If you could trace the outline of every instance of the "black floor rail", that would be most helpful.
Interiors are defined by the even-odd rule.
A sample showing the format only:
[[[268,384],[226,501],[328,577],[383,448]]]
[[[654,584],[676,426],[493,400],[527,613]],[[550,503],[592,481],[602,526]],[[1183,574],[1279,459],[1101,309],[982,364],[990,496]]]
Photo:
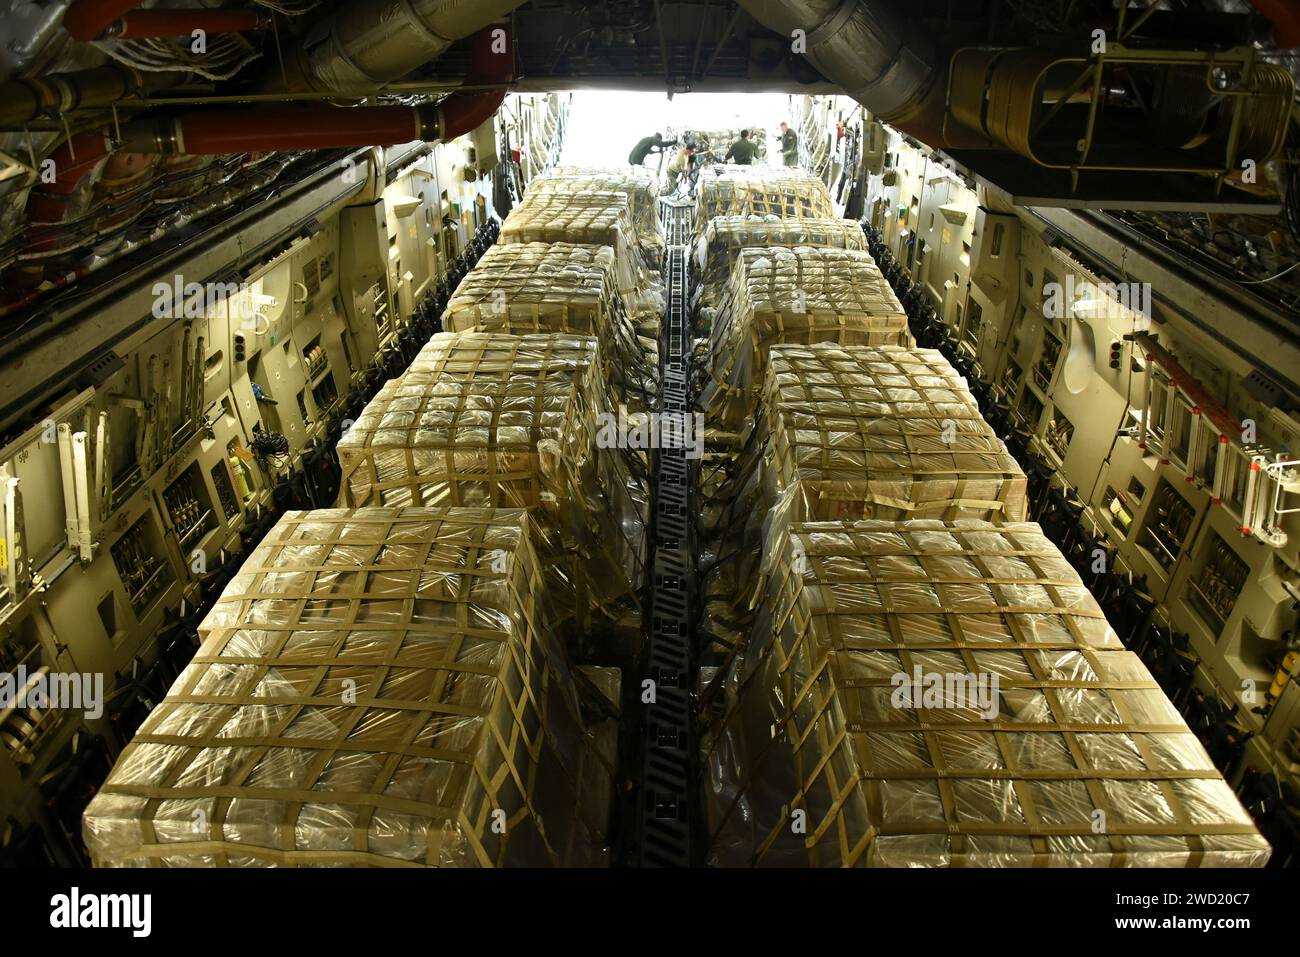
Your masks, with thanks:
[[[689,866],[694,862],[695,762],[692,750],[692,684],[694,680],[691,626],[694,597],[694,573],[691,468],[686,441],[679,447],[654,450],[652,498],[651,577],[646,613],[645,670],[641,678],[643,729],[638,808],[639,827],[638,862],[641,866]],[[688,391],[690,348],[687,308],[689,252],[693,207],[669,202],[664,209],[667,247],[664,278],[667,305],[662,328],[660,414],[691,417]]]

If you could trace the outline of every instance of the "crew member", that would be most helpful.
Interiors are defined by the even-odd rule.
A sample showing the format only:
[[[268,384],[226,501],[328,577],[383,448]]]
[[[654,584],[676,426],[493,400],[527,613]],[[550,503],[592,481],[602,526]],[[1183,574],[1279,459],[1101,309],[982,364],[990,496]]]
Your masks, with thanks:
[[[724,158],[724,162],[734,158],[736,165],[752,165],[757,152],[757,146],[750,137],[750,130],[745,129],[740,132],[740,138],[731,144]]]
[[[794,130],[785,122],[780,122],[781,133],[780,137],[783,159],[785,167],[793,167],[799,165],[798,137]]]
[[[656,132],[652,135],[645,137],[639,141],[629,155],[629,164],[637,166],[643,165],[647,157],[653,152],[657,153],[666,151],[670,147],[676,145],[677,141],[665,141],[660,132]]]
[[[681,180],[690,170],[695,150],[692,146],[686,145],[679,150],[668,165],[668,190],[670,194],[676,191],[677,187]]]

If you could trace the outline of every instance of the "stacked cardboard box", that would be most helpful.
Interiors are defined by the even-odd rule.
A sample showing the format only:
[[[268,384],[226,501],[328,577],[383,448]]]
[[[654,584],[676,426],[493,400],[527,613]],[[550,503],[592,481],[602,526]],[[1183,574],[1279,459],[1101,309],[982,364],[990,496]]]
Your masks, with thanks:
[[[700,305],[714,305],[721,296],[732,269],[742,249],[764,247],[797,247],[834,248],[867,251],[866,238],[860,224],[850,220],[805,218],[799,219],[781,219],[774,216],[734,215],[714,217],[705,227],[697,249],[695,283],[698,287],[697,300]]]
[[[498,242],[504,245],[536,242],[586,244],[610,246],[615,250],[615,264],[619,288],[635,320],[644,313],[662,313],[664,305],[661,283],[656,274],[661,264],[645,257],[638,245],[630,198],[628,192],[589,190],[530,190],[523,201],[506,217]]]
[[[807,866],[1263,866],[1270,849],[1196,738],[1137,656],[1125,651],[1074,570],[1036,525],[922,520],[911,522],[810,523],[774,530],[768,542],[764,607],[745,652],[719,682],[728,689],[726,713],[709,739],[706,756],[714,863]]]
[[[654,268],[663,259],[663,241],[659,233],[658,218],[659,182],[649,170],[636,167],[612,168],[595,168],[568,166],[560,166],[548,171],[530,184],[529,191],[570,195],[590,192],[603,193],[623,192],[628,196],[633,224],[639,244],[648,266]]]
[[[798,168],[730,165],[707,168],[700,177],[695,224],[697,233],[701,233],[715,216],[773,216],[786,219],[796,218],[835,219],[834,205],[828,189],[822,181],[806,171]]]
[[[571,577],[554,588],[568,614],[583,615],[591,607],[618,621],[636,607],[644,562],[647,493],[639,462],[627,451],[597,445],[602,422],[614,416],[595,338],[572,335],[513,335],[482,333],[444,333],[433,336],[405,372],[385,384],[336,446],[343,471],[340,505],[415,505],[542,508],[551,542],[544,555],[550,573]]]
[[[795,514],[800,520],[847,519],[975,518],[1022,522],[1027,516],[1026,476],[982,415],[963,379],[938,350],[887,346],[865,349],[820,344],[811,346],[774,346],[769,356],[764,404],[774,496],[792,492],[797,504]]]
[[[606,863],[615,727],[588,721],[541,597],[541,567],[532,540],[532,520],[524,510],[363,508],[287,513],[252,553],[201,625],[202,647],[127,747],[84,815],[85,843],[98,866],[418,866],[589,865]]]
[[[910,345],[906,313],[869,253],[829,248],[743,249],[736,262],[710,333],[708,362],[709,378],[700,392],[700,406],[716,428],[745,431],[749,430],[764,376],[767,351],[775,344],[830,342],[842,345]]]
[[[733,558],[713,569],[706,580],[702,631],[721,647],[734,648],[744,644],[754,582],[773,509],[780,509],[785,520],[956,518],[1023,521],[1027,513],[1027,480],[1019,466],[983,418],[963,379],[938,351],[895,346],[849,347],[824,344],[774,346],[769,354],[757,435],[730,470],[710,472],[703,486],[707,502],[699,524],[720,540],[714,549]]]
[[[600,341],[609,379],[619,388],[622,399],[634,408],[646,408],[655,391],[656,368],[652,344],[639,341],[616,287],[613,247],[562,243],[531,243],[491,247],[456,288],[442,317],[444,329],[451,332],[468,331],[522,333],[569,332],[595,336]]]

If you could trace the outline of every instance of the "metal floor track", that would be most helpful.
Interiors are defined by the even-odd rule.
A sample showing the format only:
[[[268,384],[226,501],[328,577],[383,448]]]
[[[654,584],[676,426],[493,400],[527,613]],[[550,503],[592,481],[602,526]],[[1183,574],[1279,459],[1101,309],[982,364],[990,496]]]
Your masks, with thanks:
[[[695,596],[691,464],[685,447],[656,449],[652,472],[650,562],[651,577],[646,613],[645,669],[640,698],[644,709],[638,807],[638,862],[640,866],[688,867],[695,862],[692,837],[696,800],[692,726],[692,688],[694,677],[692,627]],[[660,413],[691,415],[688,387],[691,345],[687,303],[693,204],[665,203],[667,252],[664,270],[666,310],[662,327]]]

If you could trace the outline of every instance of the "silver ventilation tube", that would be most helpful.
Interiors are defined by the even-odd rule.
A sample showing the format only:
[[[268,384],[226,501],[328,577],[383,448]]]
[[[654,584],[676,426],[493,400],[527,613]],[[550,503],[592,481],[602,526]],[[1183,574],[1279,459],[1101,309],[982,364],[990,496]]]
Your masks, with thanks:
[[[356,0],[304,39],[303,50],[290,72],[288,87],[358,96],[373,92],[378,85],[400,78],[439,57],[453,42],[470,36],[520,7],[525,0]],[[278,69],[268,73],[268,83],[273,89],[281,86]]]
[[[796,29],[805,31],[807,56],[820,72],[879,118],[933,146],[941,146],[946,88],[946,66],[931,40],[890,0],[739,0],[741,6],[763,25],[794,40]]]

